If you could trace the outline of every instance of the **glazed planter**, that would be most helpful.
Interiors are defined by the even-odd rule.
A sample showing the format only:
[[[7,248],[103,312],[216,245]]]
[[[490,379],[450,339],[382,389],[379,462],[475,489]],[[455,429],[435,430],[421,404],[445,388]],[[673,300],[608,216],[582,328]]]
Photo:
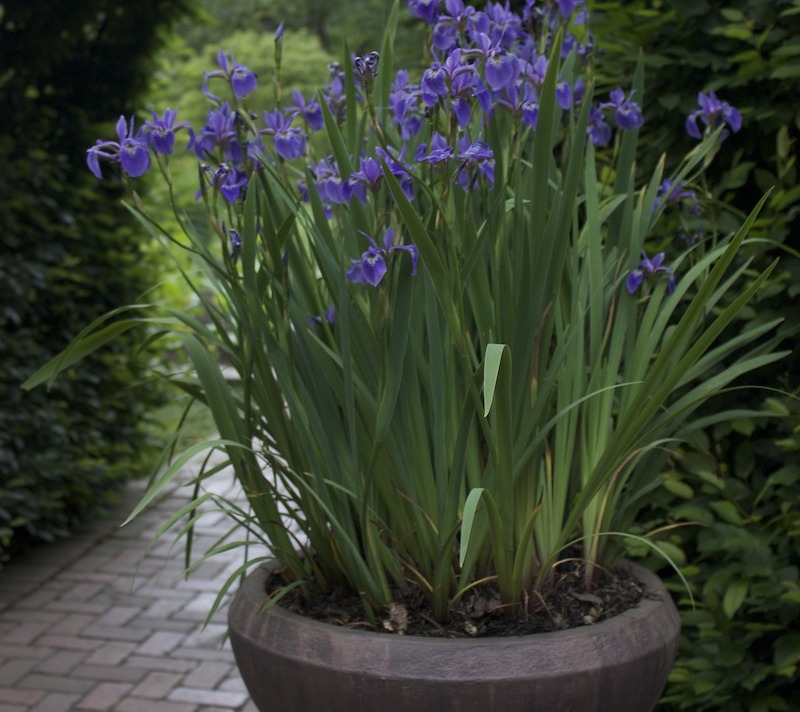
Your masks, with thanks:
[[[661,581],[652,573],[631,563],[633,573],[647,589],[639,606],[606,621],[577,629],[517,637],[450,639],[403,636],[347,629],[305,618],[276,606],[262,615],[268,569],[260,567],[251,573],[233,599],[229,611],[230,638],[238,667],[255,705],[263,712],[484,712],[651,712],[661,695],[676,654],[680,630],[679,614]]]

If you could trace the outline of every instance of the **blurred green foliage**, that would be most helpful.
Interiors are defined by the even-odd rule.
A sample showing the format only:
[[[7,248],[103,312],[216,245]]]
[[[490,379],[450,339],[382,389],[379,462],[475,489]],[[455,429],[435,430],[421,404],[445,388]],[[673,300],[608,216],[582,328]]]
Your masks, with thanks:
[[[378,49],[392,6],[392,0],[349,0],[345,2],[333,2],[329,0],[236,0],[197,0],[201,9],[200,20],[188,20],[180,25],[179,32],[190,47],[196,51],[238,31],[247,30],[272,37],[279,23],[284,21],[287,31],[306,30],[317,39],[324,50],[339,57],[346,40],[350,49],[358,54]],[[400,52],[411,47],[400,38]],[[413,47],[415,57],[419,54],[420,44]],[[406,16],[403,21],[411,26],[413,20]]]

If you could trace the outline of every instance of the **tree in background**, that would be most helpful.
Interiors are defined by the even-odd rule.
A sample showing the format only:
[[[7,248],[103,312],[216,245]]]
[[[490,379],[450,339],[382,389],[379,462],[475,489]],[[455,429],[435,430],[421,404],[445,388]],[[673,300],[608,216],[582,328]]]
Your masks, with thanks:
[[[81,365],[47,391],[24,394],[18,386],[26,376],[60,349],[86,324],[105,311],[140,297],[152,278],[153,264],[143,251],[145,236],[109,199],[123,194],[119,186],[95,180],[85,166],[86,149],[100,132],[94,122],[128,112],[148,84],[152,58],[167,29],[192,7],[188,0],[29,0],[0,4],[0,88],[5,106],[0,116],[0,276],[3,291],[0,312],[0,561],[31,543],[64,536],[79,522],[100,510],[125,477],[145,472],[142,459],[153,452],[144,422],[160,401],[158,388],[141,386],[130,340]]]

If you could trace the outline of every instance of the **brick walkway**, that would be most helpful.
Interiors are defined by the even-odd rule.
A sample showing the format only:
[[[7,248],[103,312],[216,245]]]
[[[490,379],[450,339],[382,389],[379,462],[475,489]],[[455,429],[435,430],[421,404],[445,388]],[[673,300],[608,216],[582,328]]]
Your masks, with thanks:
[[[225,605],[207,626],[202,625],[221,585],[241,562],[241,552],[225,553],[200,566],[187,581],[181,576],[183,559],[182,542],[172,546],[175,537],[168,533],[145,555],[147,544],[164,519],[189,499],[188,487],[176,489],[124,528],[118,527],[141,495],[143,484],[133,484],[107,520],[86,527],[72,538],[35,551],[0,571],[0,712],[60,712],[68,710],[93,710],[127,712],[209,712],[225,710],[255,711],[237,671],[229,645],[225,641]],[[227,530],[224,515],[208,515],[199,521],[195,551],[202,552]],[[232,478],[224,472],[215,477],[215,491],[229,487]]]

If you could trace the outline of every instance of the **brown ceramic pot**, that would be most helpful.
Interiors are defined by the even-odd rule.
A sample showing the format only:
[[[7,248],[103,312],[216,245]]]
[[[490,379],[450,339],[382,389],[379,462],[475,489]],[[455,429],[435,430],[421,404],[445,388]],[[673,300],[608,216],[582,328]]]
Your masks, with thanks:
[[[679,614],[661,581],[651,572],[631,564],[635,576],[647,587],[643,601],[635,608],[609,620],[579,629],[517,637],[465,639],[442,639],[382,634],[346,629],[304,618],[277,606],[264,615],[266,568],[254,569],[235,596],[229,610],[230,637],[238,666],[256,707],[264,712],[650,712],[657,703],[675,658],[680,630]]]

